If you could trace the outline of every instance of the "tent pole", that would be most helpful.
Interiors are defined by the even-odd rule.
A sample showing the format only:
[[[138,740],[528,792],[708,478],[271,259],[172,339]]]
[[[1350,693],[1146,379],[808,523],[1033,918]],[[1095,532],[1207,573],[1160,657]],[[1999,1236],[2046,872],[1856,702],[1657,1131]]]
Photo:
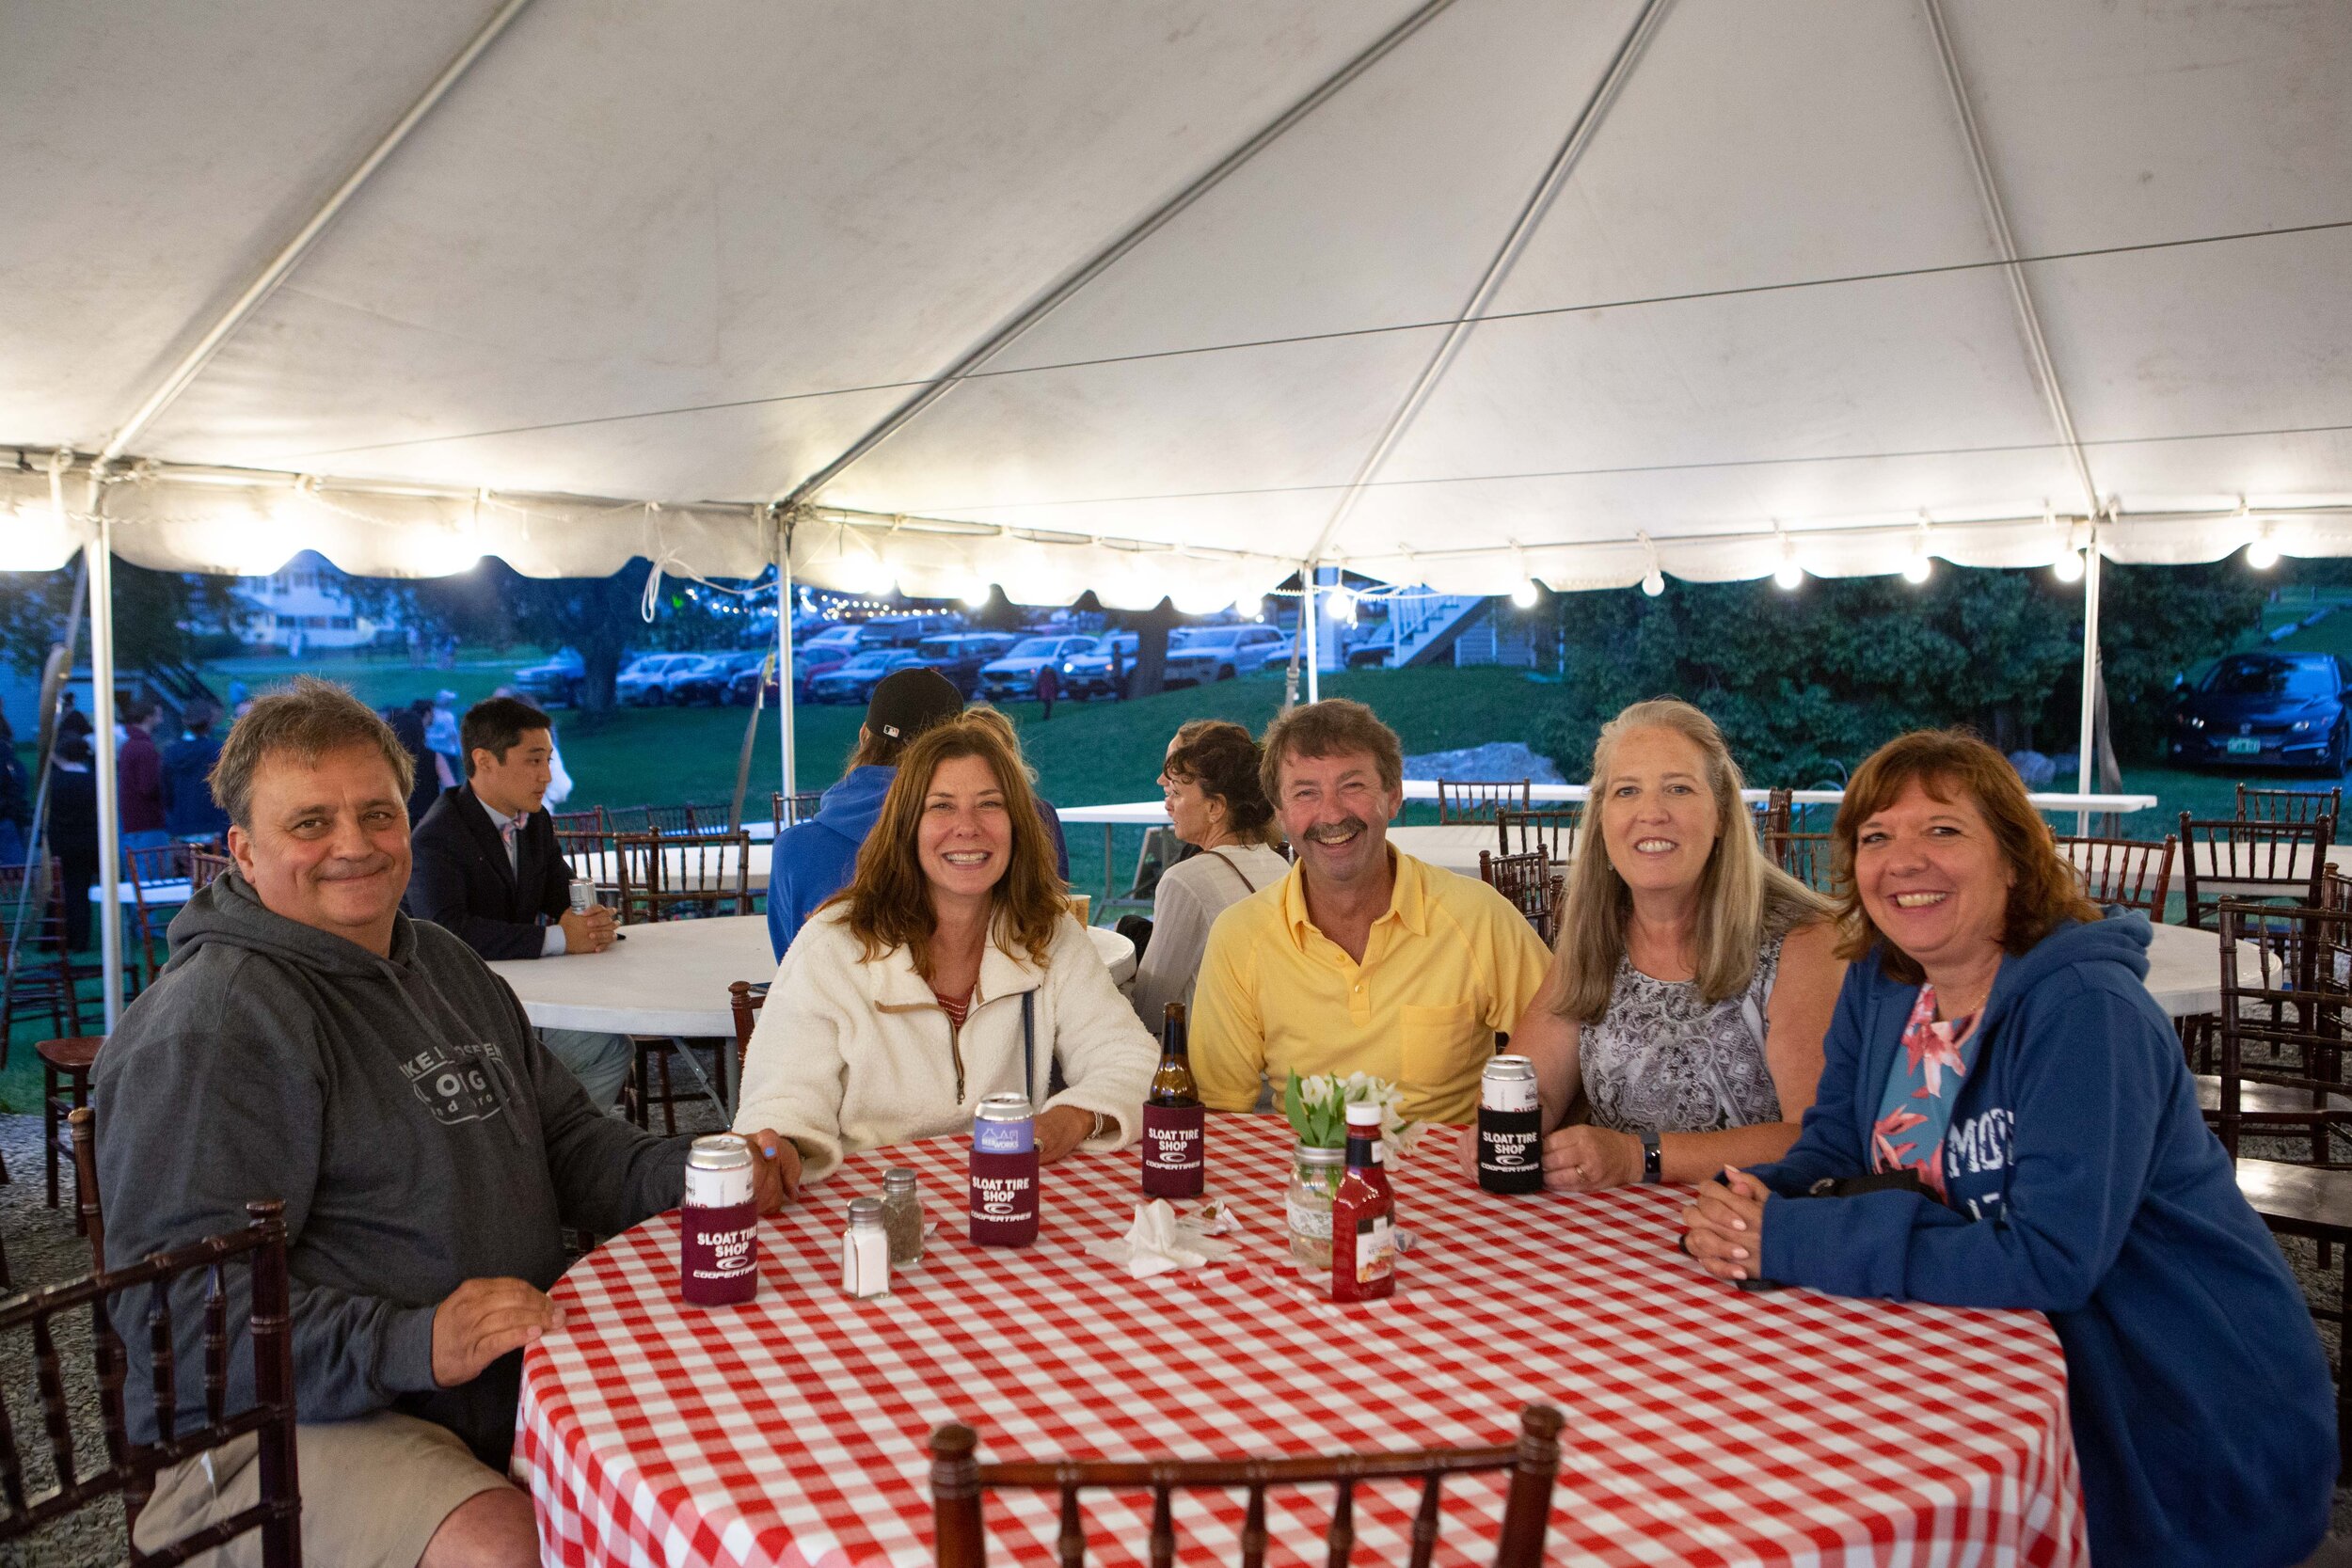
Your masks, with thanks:
[[[1316,579],[1320,567],[1311,562],[1303,563],[1301,572],[1302,593],[1300,626],[1304,643],[1307,676],[1307,700],[1311,705],[1319,701],[1319,665],[1320,659],[1317,620],[1320,613],[1316,596]]]
[[[792,513],[780,509],[776,514],[777,617],[777,668],[781,775],[787,815],[791,807],[791,796],[796,793],[795,705],[791,633],[792,590],[791,557]]]
[[[98,459],[102,467],[117,458],[182,394],[222,345],[278,287],[361,187],[531,0],[506,0],[292,238],[143,402],[133,416],[109,437]]]
[[[117,770],[114,620],[111,588],[111,523],[99,504],[98,482],[92,478],[92,510],[98,514],[98,531],[87,546],[92,643],[92,712],[102,894],[98,917],[102,946],[103,1004],[105,1033],[110,1037],[118,1024],[122,990],[119,820]],[[88,888],[71,883],[62,889],[64,897],[87,901]]]
[[[1152,213],[1065,275],[819,469],[777,498],[787,507],[813,499],[818,492],[968,377],[1288,131],[1444,10],[1454,0],[1424,0],[1412,12]]]
[[[2095,705],[2100,677],[2099,637],[2101,562],[2096,518],[2090,527],[2090,539],[2085,554],[2084,596],[2084,639],[2080,715],[2080,733],[2077,788],[2080,794],[2090,794],[2094,769],[2095,737]],[[2077,836],[2089,836],[2091,814],[2087,810],[2077,812]]]

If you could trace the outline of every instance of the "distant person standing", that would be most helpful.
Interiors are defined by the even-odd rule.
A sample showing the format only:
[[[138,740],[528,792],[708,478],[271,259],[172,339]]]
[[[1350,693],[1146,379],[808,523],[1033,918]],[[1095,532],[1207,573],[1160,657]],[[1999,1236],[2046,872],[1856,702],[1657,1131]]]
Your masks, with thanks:
[[[220,841],[230,822],[213,797],[208,780],[222,749],[222,741],[211,733],[219,714],[212,703],[199,699],[190,704],[183,717],[184,736],[162,752],[162,778],[167,835],[176,841]]]
[[[466,763],[461,739],[459,720],[453,706],[458,696],[453,690],[444,689],[437,692],[426,718],[424,740],[434,757],[439,788],[445,790],[457,788],[467,777]]]
[[[407,801],[408,816],[412,823],[421,822],[441,792],[433,753],[425,742],[427,716],[431,709],[430,700],[420,698],[409,704],[386,710],[383,716],[412,762],[413,781]]]
[[[31,824],[31,791],[27,772],[18,755],[11,729],[4,714],[0,714],[0,865],[24,864]]]
[[[169,843],[164,795],[162,757],[151,734],[163,717],[161,707],[150,699],[139,699],[130,705],[121,749],[117,759],[117,778],[121,832],[120,847],[124,851],[159,847]]]
[[[1041,707],[1041,721],[1050,721],[1053,705],[1058,694],[1058,675],[1055,665],[1049,661],[1039,668],[1035,681],[1035,691]]]
[[[88,889],[98,879],[100,857],[98,806],[91,747],[86,731],[63,734],[56,743],[50,789],[48,834],[52,853],[59,863],[63,883],[60,890],[68,949],[75,952],[88,945],[91,920]]]

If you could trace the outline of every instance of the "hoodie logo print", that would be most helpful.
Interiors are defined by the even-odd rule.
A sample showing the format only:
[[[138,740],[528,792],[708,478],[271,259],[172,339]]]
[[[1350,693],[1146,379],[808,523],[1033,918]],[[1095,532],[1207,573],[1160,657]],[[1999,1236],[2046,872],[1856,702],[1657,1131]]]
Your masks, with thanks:
[[[492,1119],[504,1109],[496,1093],[483,1058],[495,1057],[499,1048],[486,1041],[461,1048],[465,1054],[437,1043],[400,1063],[413,1091],[441,1126]]]

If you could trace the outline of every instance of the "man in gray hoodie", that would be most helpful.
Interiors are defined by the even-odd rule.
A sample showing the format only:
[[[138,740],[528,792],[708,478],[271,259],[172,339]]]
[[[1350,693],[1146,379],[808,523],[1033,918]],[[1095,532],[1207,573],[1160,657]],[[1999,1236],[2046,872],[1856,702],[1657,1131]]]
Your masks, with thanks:
[[[246,1200],[273,1196],[286,1203],[305,1552],[315,1561],[436,1567],[536,1562],[532,1508],[502,1476],[515,1422],[521,1349],[561,1324],[545,1292],[564,1269],[560,1227],[611,1234],[679,1202],[689,1138],[658,1139],[602,1114],[538,1040],[514,995],[455,936],[400,912],[409,871],[408,757],[387,725],[341,688],[307,679],[257,704],[230,733],[212,779],[237,866],[197,895],[171,925],[172,962],[126,1012],[93,1074],[109,1256],[132,1259],[239,1226]],[[259,1490],[251,1439],[163,1473],[135,1533],[149,1550],[252,1503]],[[181,1422],[202,1421],[199,1281],[175,1305]],[[135,1387],[150,1386],[143,1300],[116,1306]],[[785,1200],[771,1132],[752,1136],[763,1213]],[[230,1408],[251,1403],[249,1355],[236,1347]],[[142,1401],[133,1437],[155,1435]],[[230,1312],[241,1339],[247,1312],[241,1298]]]

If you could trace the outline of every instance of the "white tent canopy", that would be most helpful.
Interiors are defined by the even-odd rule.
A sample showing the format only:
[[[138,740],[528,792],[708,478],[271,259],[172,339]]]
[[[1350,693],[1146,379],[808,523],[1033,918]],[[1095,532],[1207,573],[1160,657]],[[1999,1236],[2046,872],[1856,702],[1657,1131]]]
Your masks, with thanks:
[[[1849,0],[1256,0],[641,4],[90,0],[25,10],[0,58],[1,234],[0,442],[27,448],[0,564],[56,564],[103,511],[119,553],[152,566],[263,570],[307,544],[356,573],[437,574],[492,552],[534,575],[602,573],[641,553],[707,575],[750,575],[773,557],[771,502],[793,500],[795,573],[839,587],[948,593],[993,580],[1021,599],[1220,605],[1316,559],[1460,593],[1630,584],[1653,565],[1686,578],[1891,572],[1923,551],[1966,564],[2041,564],[2088,534],[2120,561],[2210,561],[2264,533],[2287,554],[2352,551],[2352,6]],[[892,415],[958,367],[973,372],[844,467]],[[46,458],[77,453],[54,511]],[[108,482],[92,506],[87,458],[104,452]]]

